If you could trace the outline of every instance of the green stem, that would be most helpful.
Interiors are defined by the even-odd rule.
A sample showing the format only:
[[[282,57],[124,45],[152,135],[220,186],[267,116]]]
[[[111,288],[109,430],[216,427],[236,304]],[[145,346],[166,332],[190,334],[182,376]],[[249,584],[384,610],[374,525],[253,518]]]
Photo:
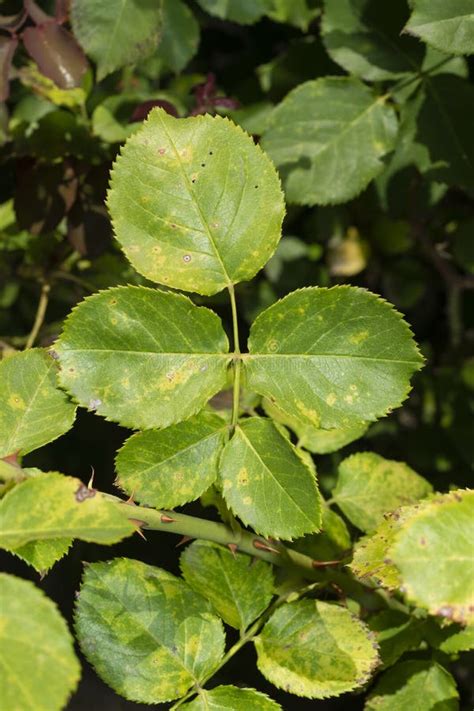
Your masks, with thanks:
[[[425,77],[429,76],[436,70],[447,63],[447,62],[451,61],[452,57],[447,57],[426,70],[427,71],[421,71],[395,85],[385,94],[392,97],[395,93],[417,81],[421,80]]]
[[[43,283],[37,309],[34,323],[25,345],[25,349],[29,349],[33,346],[36,339],[43,324],[49,299],[50,286],[47,282]]]
[[[233,332],[234,359],[233,364],[234,373],[233,390],[233,402],[232,409],[231,432],[235,428],[239,416],[240,394],[241,356],[239,337],[238,318],[234,287],[231,284],[228,288],[230,298],[232,314]]]

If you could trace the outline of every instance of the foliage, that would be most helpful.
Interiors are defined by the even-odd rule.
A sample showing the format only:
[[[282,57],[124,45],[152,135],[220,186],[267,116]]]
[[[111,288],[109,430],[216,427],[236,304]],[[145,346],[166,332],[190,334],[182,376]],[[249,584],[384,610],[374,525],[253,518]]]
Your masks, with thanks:
[[[73,628],[81,653],[114,693],[140,703],[195,709],[324,708],[324,699],[354,692],[340,703],[366,709],[454,709],[472,706],[466,671],[474,631],[472,445],[474,363],[469,355],[472,338],[474,152],[472,143],[474,20],[473,0],[395,0],[126,0],[10,1],[0,5],[0,537],[10,573],[0,575],[2,694],[7,710],[63,709],[78,683],[80,665],[66,621],[39,587],[58,598],[53,581],[73,592],[79,576],[77,560],[86,561],[75,599]],[[182,535],[179,562],[164,532]]]

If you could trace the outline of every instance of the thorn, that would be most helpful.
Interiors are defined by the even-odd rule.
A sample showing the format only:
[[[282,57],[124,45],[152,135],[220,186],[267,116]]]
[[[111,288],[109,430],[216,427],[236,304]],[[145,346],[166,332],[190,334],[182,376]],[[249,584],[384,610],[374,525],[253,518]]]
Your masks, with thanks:
[[[129,498],[123,503],[134,506],[135,505],[134,496],[135,492],[133,491]]]
[[[166,514],[161,514],[161,518],[160,519],[162,523],[173,523],[177,520],[174,519],[170,516]]]
[[[19,457],[19,451],[21,450],[17,450],[17,451],[3,458],[3,459],[6,463],[17,467],[20,468]]]
[[[335,566],[340,565],[341,561],[340,560],[336,560],[324,561],[313,560],[312,563],[312,567],[316,569],[319,568],[329,566]]]
[[[231,552],[234,558],[236,558],[236,552],[238,549],[238,545],[235,543],[228,543],[227,546]]]
[[[265,542],[255,539],[253,543],[254,548],[276,554],[280,554],[279,550],[270,546]]]
[[[192,538],[194,537],[190,536],[184,535],[176,545],[176,548],[181,546],[194,539]]]
[[[88,490],[89,489],[92,489],[93,487],[95,472],[94,468],[91,465],[91,476],[87,485]]]
[[[136,526],[137,526],[136,531],[145,541],[147,540],[141,528],[142,526],[146,526],[148,524],[144,521],[132,518],[129,518],[129,521]]]

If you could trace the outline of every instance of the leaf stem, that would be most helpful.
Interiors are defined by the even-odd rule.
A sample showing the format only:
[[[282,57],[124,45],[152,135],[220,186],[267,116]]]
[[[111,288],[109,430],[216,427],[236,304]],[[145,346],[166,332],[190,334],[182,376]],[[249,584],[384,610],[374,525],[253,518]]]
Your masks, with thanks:
[[[449,56],[423,71],[417,72],[410,77],[401,81],[400,83],[396,84],[388,91],[386,95],[393,96],[397,92],[413,83],[418,80],[422,80],[424,77],[429,76],[436,70],[444,65],[452,59],[452,56]]]
[[[42,285],[40,297],[33,326],[25,344],[25,349],[29,349],[33,346],[36,339],[43,324],[49,299],[50,286],[46,281]]]
[[[233,370],[234,374],[233,389],[232,419],[231,422],[231,432],[234,430],[238,420],[240,399],[240,382],[241,366],[239,334],[237,309],[234,286],[230,285],[228,288],[230,298],[232,314],[233,332],[233,345],[234,349]]]

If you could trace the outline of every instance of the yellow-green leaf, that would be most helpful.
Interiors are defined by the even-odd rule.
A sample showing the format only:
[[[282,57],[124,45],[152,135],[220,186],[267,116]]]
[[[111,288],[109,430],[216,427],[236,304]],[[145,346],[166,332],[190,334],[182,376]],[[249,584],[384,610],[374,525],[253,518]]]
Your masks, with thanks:
[[[233,686],[219,686],[209,691],[202,689],[199,690],[199,696],[191,702],[182,706],[190,711],[277,711],[283,707],[272,700],[266,695],[253,689],[242,688]]]

